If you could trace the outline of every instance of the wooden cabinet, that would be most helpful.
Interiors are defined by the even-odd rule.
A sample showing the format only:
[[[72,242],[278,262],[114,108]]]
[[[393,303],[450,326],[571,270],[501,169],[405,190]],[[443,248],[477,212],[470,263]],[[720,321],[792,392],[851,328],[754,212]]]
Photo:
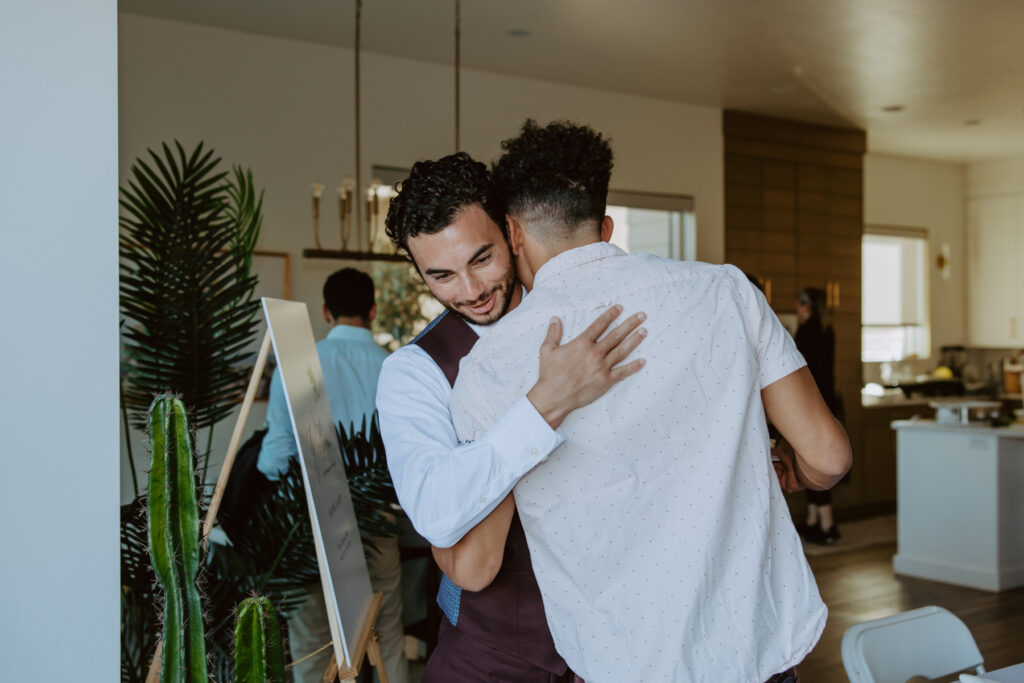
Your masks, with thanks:
[[[1024,344],[1024,195],[1005,195],[992,197],[972,198],[968,205],[967,260],[968,302],[968,339],[972,346],[1007,348],[1016,348]]]
[[[836,338],[836,381],[846,407],[846,422],[856,454],[860,449],[861,417],[861,243],[863,232],[863,156],[867,142],[863,131],[811,125],[727,111],[723,114],[725,190],[726,261],[761,279],[772,308],[779,314],[794,314],[797,294],[804,287],[819,287],[827,292]],[[868,495],[863,484],[845,487],[856,490],[851,505]]]
[[[880,511],[893,511],[897,497],[897,484],[896,433],[891,427],[892,421],[909,419],[915,416],[932,417],[934,410],[924,403],[917,405],[903,405],[866,408],[863,412],[863,428],[860,451],[855,454],[855,460],[851,474],[851,480],[855,478],[861,482],[861,491],[855,504],[871,508],[876,508]],[[847,497],[841,484],[835,491],[837,500]]]

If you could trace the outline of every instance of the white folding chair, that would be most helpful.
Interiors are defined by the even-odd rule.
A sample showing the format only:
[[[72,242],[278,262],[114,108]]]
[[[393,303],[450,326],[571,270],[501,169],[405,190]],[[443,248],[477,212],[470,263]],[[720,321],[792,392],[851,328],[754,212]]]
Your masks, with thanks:
[[[936,678],[971,669],[980,674],[985,672],[982,656],[970,632],[960,619],[950,612],[938,606],[929,606],[894,615],[853,625],[846,630],[842,640],[841,653],[844,666],[851,683],[904,683],[913,676]]]

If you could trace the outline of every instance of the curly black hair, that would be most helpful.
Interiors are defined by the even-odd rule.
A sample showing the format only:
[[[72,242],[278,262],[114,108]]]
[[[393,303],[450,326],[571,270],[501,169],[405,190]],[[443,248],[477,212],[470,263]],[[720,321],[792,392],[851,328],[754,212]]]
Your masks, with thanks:
[[[492,167],[497,197],[508,213],[551,231],[550,236],[558,239],[567,237],[584,224],[600,226],[605,214],[612,164],[610,141],[588,126],[566,121],[555,121],[542,128],[533,119],[527,119],[517,137],[501,142],[505,153]]]
[[[420,161],[414,164],[407,179],[396,185],[397,196],[391,200],[385,223],[385,231],[396,249],[409,253],[407,240],[420,234],[434,234],[452,224],[460,211],[468,206],[479,204],[508,238],[504,211],[494,198],[492,177],[485,164],[474,160],[463,151],[434,160]]]

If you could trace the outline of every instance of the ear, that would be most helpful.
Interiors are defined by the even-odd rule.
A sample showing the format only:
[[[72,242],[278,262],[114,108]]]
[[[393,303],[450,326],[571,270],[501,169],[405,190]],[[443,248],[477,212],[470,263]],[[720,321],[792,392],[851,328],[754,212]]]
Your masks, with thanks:
[[[325,321],[329,324],[333,324],[333,320],[328,307],[325,303],[322,307],[323,316]]]
[[[374,303],[368,313],[367,321],[371,322],[376,319],[377,313],[377,307],[376,303]]]
[[[524,229],[518,220],[506,214],[506,222],[508,227],[509,245],[514,256],[519,257],[522,251],[525,237]]]
[[[602,221],[600,232],[602,242],[609,242],[613,232],[614,226],[613,220],[610,216],[606,215]]]

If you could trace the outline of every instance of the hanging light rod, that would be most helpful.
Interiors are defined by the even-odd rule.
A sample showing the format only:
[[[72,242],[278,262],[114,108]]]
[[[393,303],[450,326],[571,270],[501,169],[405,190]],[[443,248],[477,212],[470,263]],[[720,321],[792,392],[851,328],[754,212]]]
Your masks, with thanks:
[[[455,153],[459,152],[461,147],[460,142],[460,74],[461,40],[461,0],[455,0],[455,40],[454,81],[454,133]]]

